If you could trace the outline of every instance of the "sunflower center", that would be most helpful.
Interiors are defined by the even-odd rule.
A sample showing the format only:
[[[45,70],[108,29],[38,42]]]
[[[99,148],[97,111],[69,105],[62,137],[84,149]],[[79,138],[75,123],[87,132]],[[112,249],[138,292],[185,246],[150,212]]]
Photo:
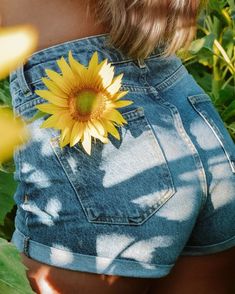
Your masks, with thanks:
[[[106,95],[100,92],[96,92],[95,90],[91,89],[86,89],[79,91],[74,97],[74,106],[75,108],[73,112],[74,116],[78,119],[85,121],[89,120],[91,118],[95,118],[99,117],[102,113],[105,107],[105,101]]]
[[[94,111],[97,107],[99,105],[97,105],[99,101],[98,100],[100,99],[97,99],[98,93],[95,92],[91,90],[84,90],[80,92],[79,92],[75,99],[76,99],[76,107],[79,112],[81,115],[85,115],[89,114]]]

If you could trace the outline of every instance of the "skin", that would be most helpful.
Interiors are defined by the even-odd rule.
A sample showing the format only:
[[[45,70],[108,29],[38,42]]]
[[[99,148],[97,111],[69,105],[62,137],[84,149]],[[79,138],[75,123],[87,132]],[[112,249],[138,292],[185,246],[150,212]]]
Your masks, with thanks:
[[[40,262],[30,258],[21,253],[22,261],[28,269],[27,274],[29,280],[32,288],[36,293],[61,294],[81,293],[124,294],[153,294],[157,293],[166,294],[231,294],[235,293],[235,269],[234,265],[235,257],[235,248],[223,252],[199,257],[179,257],[177,262],[171,273],[167,276],[163,278],[150,279],[138,278],[130,278],[118,276],[93,274],[89,273],[68,270],[51,266]],[[71,40],[93,35],[100,34],[108,32],[106,28],[101,25],[96,25],[95,20],[92,15],[86,15],[85,0],[52,0],[48,1],[44,0],[0,0],[0,10],[3,26],[9,26],[18,24],[29,23],[33,24],[39,31],[40,37],[38,46],[38,50]],[[60,22],[58,26],[58,18]]]
[[[44,0],[38,1],[40,0],[0,0],[0,15],[2,20],[1,25],[8,26],[28,23],[33,25],[39,30],[39,39],[38,50],[46,48],[50,46],[71,40],[93,35],[100,34],[108,32],[107,28],[102,25],[96,25],[95,20],[93,15],[87,15],[86,5],[86,1],[70,0],[52,0],[48,1]]]

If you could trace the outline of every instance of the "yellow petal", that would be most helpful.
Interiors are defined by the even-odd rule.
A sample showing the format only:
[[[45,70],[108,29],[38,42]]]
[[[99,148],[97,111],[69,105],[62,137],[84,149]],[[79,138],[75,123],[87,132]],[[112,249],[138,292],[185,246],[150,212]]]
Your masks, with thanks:
[[[112,100],[116,101],[120,99],[128,93],[130,91],[121,91],[119,92],[113,96]]]
[[[91,136],[92,136],[99,139],[104,143],[107,143],[108,142],[108,138],[101,136],[98,131],[94,125],[91,121],[88,121],[87,126],[89,130]]]
[[[103,113],[103,117],[106,119],[108,119],[116,122],[121,125],[124,123],[128,123],[127,122],[121,114],[115,109],[112,109],[108,111]]]
[[[67,127],[64,129],[63,130],[60,137],[60,147],[62,148],[68,144],[70,142],[71,128]]]
[[[56,126],[60,118],[60,114],[59,113],[55,113],[57,114],[54,114],[47,119],[41,124],[40,128],[59,128]]]
[[[62,108],[53,104],[49,104],[45,103],[43,104],[39,104],[34,107],[42,111],[43,112],[51,114],[53,114],[59,111],[65,110],[65,108]]]
[[[49,69],[45,69],[45,71],[48,77],[54,82],[55,82],[55,84],[63,90],[63,92],[67,93],[67,95],[70,91],[71,90],[70,86],[69,86],[61,75],[54,71]]]
[[[119,108],[120,108],[130,105],[134,103],[134,101],[128,100],[121,100],[113,103],[114,107]]]
[[[38,40],[38,32],[33,26],[29,25],[21,25],[19,26],[15,26],[7,28],[0,28],[0,79],[7,77],[10,72],[16,68],[25,61],[28,56],[33,53],[36,48]]]
[[[102,137],[102,136],[98,139],[102,140],[100,141],[105,144],[109,143],[109,139],[106,137]]]
[[[98,74],[101,77],[102,81],[102,85],[104,89],[108,87],[111,83],[113,79],[114,73],[114,67],[111,67],[111,64],[108,64],[104,63],[104,64],[101,68]]]
[[[121,82],[122,80],[123,74],[121,74],[119,75],[113,79],[113,81],[111,85],[106,89],[109,93],[111,95],[112,95],[116,94],[119,90],[121,86]]]
[[[71,125],[73,121],[69,113],[61,111],[54,114],[44,121],[40,127],[41,128],[51,128],[62,129],[66,126],[70,126]]]
[[[104,127],[102,123],[97,119],[93,119],[93,123],[96,128],[102,137],[103,136],[104,136],[106,132]]]
[[[68,105],[68,100],[64,99],[60,97],[54,96],[56,95],[47,90],[35,90],[35,93],[39,96],[58,106],[65,107],[69,106]]]
[[[120,135],[118,131],[110,121],[104,120],[105,126],[108,132],[112,134],[113,136],[119,140],[120,140]]]
[[[80,122],[77,121],[74,125],[71,133],[70,146],[71,147],[78,143],[82,136],[84,131],[84,123]]]
[[[87,126],[84,131],[84,136],[82,141],[82,145],[86,152],[90,155],[91,153],[91,138],[88,128],[87,130]]]
[[[97,67],[93,68],[93,70],[88,70],[86,75],[86,79],[85,81],[86,85],[88,88],[91,87],[101,91],[104,89],[103,84],[102,77],[99,73],[101,69],[104,65],[107,65],[107,59],[105,59],[100,64],[99,63]]]
[[[97,51],[95,51],[91,58],[89,63],[88,68],[90,71],[94,71],[98,65],[98,55]]]
[[[98,69],[100,68],[98,65],[98,55],[97,51],[95,51],[91,58],[89,62],[87,73],[87,80],[88,84],[92,85],[93,86],[98,82],[97,77],[99,77],[97,73],[98,73]],[[89,82],[90,80],[90,84]]]
[[[63,56],[61,59],[57,60],[57,63],[63,75],[63,77],[66,81],[66,83],[72,87],[75,85],[75,77],[70,67],[65,60]]]
[[[74,72],[79,76],[80,76],[82,79],[85,73],[86,69],[86,68],[76,60],[73,57],[71,50],[69,50],[69,63],[73,71]]]
[[[71,116],[69,112],[68,111],[64,111],[59,113],[60,117],[58,121],[57,126],[60,129],[64,129],[66,127],[72,128],[73,124],[74,126],[75,121]]]
[[[100,134],[94,125],[91,121],[89,121],[87,122],[90,134],[94,137],[99,138],[101,135]]]
[[[67,99],[68,95],[64,92],[63,91],[62,89],[55,84],[56,83],[52,81],[44,77],[43,76],[42,81],[52,93],[59,97]]]

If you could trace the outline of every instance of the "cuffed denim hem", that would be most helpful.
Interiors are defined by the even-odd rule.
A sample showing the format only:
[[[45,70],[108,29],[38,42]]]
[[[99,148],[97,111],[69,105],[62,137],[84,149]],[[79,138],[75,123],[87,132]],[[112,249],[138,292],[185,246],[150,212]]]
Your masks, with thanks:
[[[235,246],[235,236],[225,241],[215,244],[203,246],[185,246],[184,250],[181,253],[181,255],[186,255],[197,256],[211,254],[221,252],[229,249]]]
[[[174,264],[168,265],[159,265],[120,259],[114,259],[98,256],[94,256],[75,253],[58,248],[50,247],[32,240],[27,236],[26,236],[17,229],[15,229],[11,241],[17,248],[19,252],[24,252],[28,257],[49,265],[71,270],[85,272],[100,274],[113,275],[142,278],[158,278],[166,276],[171,270]]]

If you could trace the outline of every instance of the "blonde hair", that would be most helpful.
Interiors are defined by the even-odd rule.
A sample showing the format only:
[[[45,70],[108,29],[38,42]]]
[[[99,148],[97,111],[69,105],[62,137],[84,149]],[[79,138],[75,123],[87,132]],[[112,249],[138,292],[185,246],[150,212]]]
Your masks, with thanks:
[[[152,53],[157,46],[164,46],[163,55],[167,56],[173,54],[181,48],[187,48],[195,35],[196,29],[196,22],[197,16],[201,3],[206,1],[194,0],[89,0],[89,6],[88,10],[95,12],[97,23],[102,23],[109,28],[111,44],[120,49],[126,54],[134,58],[144,59]]]

